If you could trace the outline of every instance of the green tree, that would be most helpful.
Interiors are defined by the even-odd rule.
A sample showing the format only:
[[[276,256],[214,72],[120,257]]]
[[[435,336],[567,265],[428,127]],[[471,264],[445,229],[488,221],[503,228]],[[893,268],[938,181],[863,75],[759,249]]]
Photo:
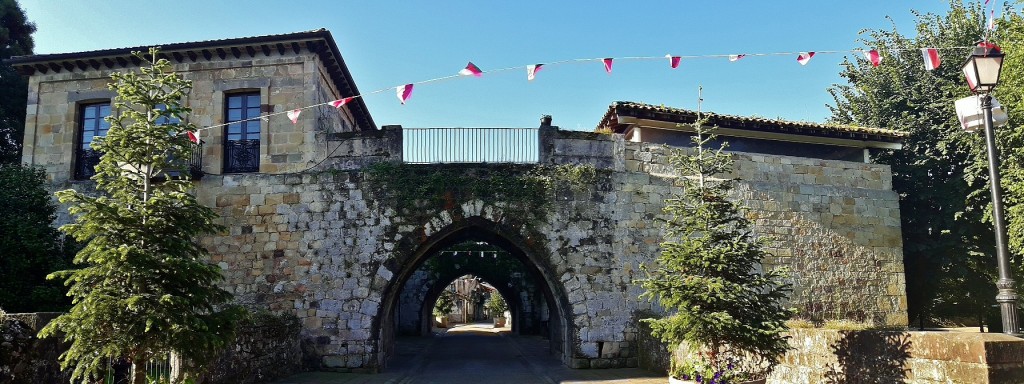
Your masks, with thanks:
[[[434,316],[438,317],[442,317],[447,316],[452,313],[453,308],[455,303],[455,295],[449,290],[445,289],[439,296],[433,307],[433,312]]]
[[[0,0],[0,163],[20,163],[20,155],[25,123],[27,96],[27,79],[17,73],[13,69],[5,60],[13,56],[27,55],[32,54],[34,46],[32,35],[36,29],[35,25],[27,20],[24,12],[19,6],[15,0]]]
[[[506,302],[499,292],[491,292],[488,298],[485,302],[485,306],[493,317],[504,317],[504,312],[508,310],[508,306]]]
[[[108,358],[126,358],[134,367],[133,383],[144,384],[146,361],[170,352],[176,352],[199,363],[207,360],[231,339],[237,311],[235,307],[219,308],[231,299],[231,294],[215,285],[222,278],[219,267],[206,263],[206,251],[196,243],[198,236],[217,232],[223,228],[213,222],[217,215],[188,192],[191,188],[185,163],[173,159],[188,159],[190,145],[184,132],[196,129],[182,118],[191,111],[179,102],[191,90],[191,83],[172,71],[168,60],[155,60],[157,52],[152,48],[148,54],[134,53],[144,62],[138,72],[115,73],[110,86],[117,94],[107,136],[94,141],[92,147],[103,154],[94,177],[99,196],[91,196],[72,190],[57,192],[60,202],[67,204],[76,221],[60,228],[85,245],[73,260],[82,268],[53,275],[66,280],[74,304],[69,312],[57,318],[42,330],[41,336],[64,334],[71,347],[62,356],[62,367],[73,368],[72,378],[83,381],[95,379]],[[179,171],[182,179],[171,178],[170,171]]]
[[[784,322],[795,313],[782,305],[791,289],[782,270],[773,267],[761,272],[761,261],[768,255],[764,248],[769,239],[754,237],[741,206],[727,199],[734,181],[713,178],[732,171],[732,157],[721,150],[708,148],[716,139],[702,120],[693,125],[693,150],[673,149],[669,160],[679,173],[683,192],[666,200],[665,236],[654,269],[647,269],[647,278],[642,281],[646,297],[658,300],[662,307],[675,312],[667,317],[649,321],[654,335],[674,346],[683,341],[698,356],[697,361],[673,362],[672,374],[694,378],[697,373],[708,379],[725,374],[725,380],[737,379],[731,375],[745,373],[732,371],[728,365],[740,356],[752,356],[772,366],[789,347],[782,333],[786,328]]]
[[[44,185],[45,173],[42,169],[23,167],[19,164],[0,164],[0,208],[0,277],[0,307],[11,312],[62,311],[71,304],[65,295],[65,290],[60,284],[46,281],[46,276],[51,272],[67,268],[70,264],[61,247],[61,236],[52,224],[55,217],[56,207]]]
[[[893,188],[900,196],[909,317],[923,325],[928,320],[978,317],[991,312],[995,291],[994,239],[991,224],[987,222],[989,200],[983,142],[980,137],[964,132],[956,118],[954,100],[970,95],[960,69],[972,46],[985,36],[985,11],[981,3],[966,6],[957,1],[951,1],[949,11],[945,15],[916,13],[916,36],[910,37],[895,29],[865,31],[860,43],[883,52],[883,64],[875,68],[862,57],[846,58],[841,74],[849,84],[833,85],[829,90],[834,99],[831,122],[900,130],[908,134],[903,150],[885,151],[876,154],[875,161],[892,166]],[[932,71],[925,70],[919,49],[926,47],[966,47],[961,49],[942,49],[942,66]],[[1000,133],[1002,147],[1007,148],[1006,131]],[[1011,9],[1006,11],[1010,18],[1016,17]],[[1008,65],[1003,74],[1013,71]]]

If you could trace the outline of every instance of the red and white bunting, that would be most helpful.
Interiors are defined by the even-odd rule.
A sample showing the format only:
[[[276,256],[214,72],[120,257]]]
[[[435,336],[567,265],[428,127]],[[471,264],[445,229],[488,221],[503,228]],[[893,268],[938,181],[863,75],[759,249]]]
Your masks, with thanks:
[[[877,50],[872,49],[868,51],[864,51],[865,57],[871,62],[874,67],[878,67],[882,60],[882,58]]]
[[[396,87],[396,94],[402,105],[404,105],[406,101],[410,98],[413,90],[413,84],[407,84],[405,85]]]
[[[666,54],[666,56],[665,57],[669,59],[670,65],[672,69],[678,68],[679,64],[680,64],[681,58],[680,56],[673,56],[670,54]]]
[[[467,66],[463,69],[458,72],[459,75],[464,76],[468,76],[481,77],[482,73],[479,67],[478,67],[471,62],[468,62]]]
[[[189,140],[194,143],[199,143],[198,132],[188,131],[186,131],[186,134]]]
[[[529,65],[526,67],[527,71],[527,77],[529,81],[530,81],[534,80],[537,72],[539,72],[543,65],[544,64],[532,64],[534,65]]]
[[[330,105],[336,108],[340,108],[342,106],[346,104],[354,98],[355,97],[348,97],[346,98],[340,99],[329,102],[329,106]]]
[[[921,50],[924,62],[925,69],[930,71],[935,69],[940,66],[941,62],[937,48],[922,48]]]
[[[797,58],[798,63],[802,65],[806,65],[815,54],[815,52],[800,52]]]
[[[296,109],[285,112],[290,121],[291,120],[293,124],[297,124],[297,121],[301,112],[301,109]]]
[[[606,58],[602,59],[606,73],[611,74],[613,65],[613,58]]]
[[[729,60],[730,62],[734,62],[744,58],[745,56],[746,58],[746,54],[738,54],[736,55],[729,55]]]

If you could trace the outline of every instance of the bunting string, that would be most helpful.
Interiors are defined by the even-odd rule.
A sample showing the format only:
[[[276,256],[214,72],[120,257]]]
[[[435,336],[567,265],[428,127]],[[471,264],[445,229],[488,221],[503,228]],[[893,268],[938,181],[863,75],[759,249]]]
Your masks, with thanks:
[[[597,62],[602,64],[607,74],[611,75],[613,61],[639,61],[668,60],[670,69],[677,69],[682,61],[701,59],[727,59],[732,62],[755,57],[794,56],[799,65],[807,65],[812,57],[824,54],[861,54],[875,67],[882,65],[882,51],[874,49],[856,49],[852,50],[834,50],[758,53],[691,55],[640,56],[585,58],[581,58],[501,68],[489,70],[483,70],[471,62],[463,69],[454,74],[381,89],[326,102],[291,109],[286,111],[262,114],[256,117],[198,128],[195,132],[188,132],[189,138],[198,141],[198,132],[206,130],[220,128],[233,124],[284,115],[296,125],[299,117],[304,110],[325,106],[340,108],[355,99],[386,92],[396,92],[397,97],[403,105],[412,98],[414,86],[470,77],[480,77],[484,74],[493,74],[511,71],[521,71],[526,68],[528,82],[536,79],[541,69],[559,65]],[[923,57],[925,69],[932,70],[940,65],[939,51],[974,49],[973,45],[936,48],[905,48],[887,49],[883,52],[900,52],[919,51]]]

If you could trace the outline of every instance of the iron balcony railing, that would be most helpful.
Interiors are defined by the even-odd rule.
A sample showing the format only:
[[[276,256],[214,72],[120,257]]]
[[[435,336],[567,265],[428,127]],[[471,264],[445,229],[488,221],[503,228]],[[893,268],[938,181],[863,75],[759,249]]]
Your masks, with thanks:
[[[259,160],[260,140],[237,140],[225,141],[224,146],[224,173],[234,173],[255,172],[259,172]]]
[[[530,164],[539,162],[539,137],[537,128],[402,128],[403,158],[405,163],[418,164],[469,163],[501,163]]]
[[[76,153],[74,176],[76,180],[86,180],[95,175],[95,167],[99,163],[102,153],[93,149],[89,148],[87,149],[79,149]],[[188,157],[188,168],[191,178],[195,180],[201,179],[205,173],[202,170],[202,142],[198,143],[190,143],[190,149]],[[177,178],[179,175],[177,171],[172,171],[166,173],[173,178]],[[155,177],[157,179],[162,179],[163,175]]]

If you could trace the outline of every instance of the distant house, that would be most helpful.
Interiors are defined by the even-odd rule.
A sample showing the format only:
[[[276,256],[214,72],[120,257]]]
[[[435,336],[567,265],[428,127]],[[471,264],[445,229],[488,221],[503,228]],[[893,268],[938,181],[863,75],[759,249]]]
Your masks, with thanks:
[[[707,119],[707,125],[718,127],[717,133],[722,141],[728,142],[728,148],[732,151],[871,163],[871,150],[902,148],[903,134],[896,131],[872,128],[787,121],[752,117],[745,117],[703,112],[700,117]],[[698,115],[696,111],[639,103],[619,101],[611,104],[596,129],[624,135],[626,141],[665,144],[675,146],[691,146],[692,124],[697,121]]]

